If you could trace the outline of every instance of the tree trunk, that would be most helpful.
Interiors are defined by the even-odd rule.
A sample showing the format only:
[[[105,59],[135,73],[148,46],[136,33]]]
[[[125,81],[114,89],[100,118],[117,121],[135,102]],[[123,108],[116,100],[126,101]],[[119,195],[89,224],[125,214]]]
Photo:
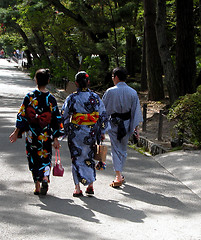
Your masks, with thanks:
[[[32,31],[35,37],[37,45],[39,50],[39,54],[42,60],[43,58],[46,62],[47,61],[48,64],[51,65],[51,61],[50,60],[47,52],[44,45],[44,42],[42,41],[40,36],[38,30],[37,30],[34,28],[32,28]]]
[[[199,14],[200,22],[199,20],[201,26],[201,0],[199,0]],[[200,36],[201,34],[201,28],[200,30]]]
[[[23,39],[25,43],[28,48],[29,52],[31,52],[33,56],[34,59],[40,60],[34,48],[31,44],[28,38],[25,33],[22,29],[19,24],[15,23],[14,21],[10,21],[10,26],[11,26],[16,30],[19,32]]]
[[[144,91],[148,89],[147,82],[146,64],[146,47],[145,32],[143,35],[143,40],[142,55],[141,70],[141,91]]]
[[[193,23],[193,0],[176,0],[176,10],[177,22],[176,41],[177,39],[176,46],[176,72],[180,91],[180,95],[184,95],[187,93],[191,93],[194,91],[195,77],[196,70],[195,55],[194,33],[193,28],[194,28]]]
[[[27,62],[27,68],[30,68],[32,65],[32,59],[31,54],[29,50],[25,50],[24,53],[26,54]]]
[[[126,60],[126,68],[128,73],[131,77],[135,77],[135,73],[138,72],[140,72],[141,68],[139,59],[141,58],[141,53],[139,48],[138,48],[136,36],[130,28],[131,27],[126,27]],[[135,29],[137,22],[137,18],[139,9],[140,1],[141,0],[136,0],[135,3],[134,15],[133,20],[133,26]],[[123,4],[121,0],[121,4],[118,5],[121,6],[125,5],[125,3]]]
[[[126,68],[129,76],[130,75],[132,77],[136,76],[135,75],[135,63],[136,65],[135,57],[135,53],[134,49],[136,44],[135,41],[136,39],[133,38],[133,34],[131,34],[129,33],[127,37],[126,35]]]
[[[110,3],[110,0],[108,2],[108,3],[110,10],[112,21],[113,28],[114,32],[114,36],[115,52],[115,58],[117,67],[119,67],[119,61],[118,46],[117,35],[116,28],[116,24],[114,18],[112,7]]]
[[[164,98],[164,94],[162,76],[162,67],[158,49],[156,34],[155,28],[156,14],[156,0],[144,0],[144,10],[145,28],[146,50],[146,63],[147,69],[148,91],[148,96],[149,100],[151,100],[155,101],[160,100]]]
[[[111,82],[112,82],[111,79],[111,77],[109,73],[108,74],[109,64],[109,59],[108,55],[104,54],[100,54],[99,57],[100,57],[102,69],[104,74],[103,78],[104,80],[104,84],[106,85]]]
[[[175,70],[174,67],[169,50],[167,43],[166,32],[165,28],[166,26],[166,1],[162,0],[158,0],[157,2],[158,4],[157,10],[156,30],[158,43],[158,47],[165,76],[165,80],[166,82],[169,95],[170,103],[172,105],[179,95],[178,92],[178,87],[176,84]]]

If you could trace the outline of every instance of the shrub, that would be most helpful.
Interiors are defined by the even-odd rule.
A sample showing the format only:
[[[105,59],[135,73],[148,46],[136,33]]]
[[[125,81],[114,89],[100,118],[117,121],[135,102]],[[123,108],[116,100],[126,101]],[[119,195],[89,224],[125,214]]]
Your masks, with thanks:
[[[104,80],[101,76],[101,63],[100,59],[98,55],[96,57],[96,55],[94,56],[87,56],[83,61],[83,66],[82,66],[85,72],[86,71],[89,75],[90,81],[90,85],[93,86],[98,85]]]
[[[50,83],[54,84],[55,86],[64,85],[63,78],[68,78],[69,81],[74,81],[74,77],[76,73],[76,71],[68,66],[68,64],[62,59],[51,59],[51,63],[53,64],[49,65],[46,61],[39,61],[35,60],[33,63],[33,66],[29,69],[31,78],[34,78],[35,73],[38,69],[43,68],[49,68],[52,76]]]
[[[169,112],[168,117],[171,120],[176,120],[177,123],[176,123],[175,127],[177,130],[179,136],[184,139],[188,140],[192,143],[199,147],[201,147],[201,85],[200,85],[195,93],[186,95],[181,97],[174,103]]]

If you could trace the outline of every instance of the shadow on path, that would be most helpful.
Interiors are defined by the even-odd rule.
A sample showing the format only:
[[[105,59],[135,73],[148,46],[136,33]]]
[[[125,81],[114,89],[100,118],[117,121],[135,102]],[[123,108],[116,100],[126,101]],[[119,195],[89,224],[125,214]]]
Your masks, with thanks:
[[[95,218],[95,214],[89,209],[83,207],[74,203],[75,202],[71,199],[63,199],[50,195],[46,195],[48,196],[39,196],[40,201],[44,204],[32,204],[35,206],[40,207],[41,210],[48,211],[64,215],[66,215],[80,218],[86,221],[99,223],[99,220]]]
[[[143,223],[143,219],[147,217],[146,216],[143,211],[138,210],[134,210],[134,209],[128,206],[121,204],[117,201],[113,200],[108,200],[100,199],[93,197],[84,197],[80,199],[85,203],[87,208],[108,216],[115,218],[117,218],[123,220],[131,221],[132,222]]]
[[[122,188],[122,189],[124,193],[121,194],[125,196],[125,197],[129,197],[136,200],[144,202],[149,204],[161,206],[165,206],[169,208],[185,211],[187,211],[189,210],[187,206],[175,197],[167,197],[164,195],[156,193],[153,193],[146,191],[140,189],[127,184],[126,183],[124,188]]]
[[[108,200],[98,199],[94,197],[82,197],[79,199],[84,202],[85,206],[78,205],[74,203],[73,199],[63,199],[50,195],[45,196],[39,196],[40,201],[44,204],[30,204],[34,206],[40,207],[41,210],[48,211],[64,215],[66,215],[80,218],[86,221],[98,223],[101,223],[99,219],[95,218],[95,214],[93,211],[115,218],[123,220],[131,221],[132,222],[143,223],[143,220],[146,216],[143,211],[135,210],[128,206],[121,204],[117,201],[113,200]]]

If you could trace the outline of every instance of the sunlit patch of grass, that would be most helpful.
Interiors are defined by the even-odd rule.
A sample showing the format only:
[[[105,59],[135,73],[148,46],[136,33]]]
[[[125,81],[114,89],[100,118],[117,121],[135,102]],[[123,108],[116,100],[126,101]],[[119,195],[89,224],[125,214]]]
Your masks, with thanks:
[[[133,145],[128,145],[128,146],[141,154],[148,156],[151,156],[151,153],[148,151],[147,150],[143,145],[143,147],[139,147],[135,144]]]

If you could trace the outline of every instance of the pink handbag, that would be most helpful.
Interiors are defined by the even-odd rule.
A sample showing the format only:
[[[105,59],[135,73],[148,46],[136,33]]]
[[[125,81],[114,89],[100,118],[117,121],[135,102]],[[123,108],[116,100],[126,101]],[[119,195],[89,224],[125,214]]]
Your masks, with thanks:
[[[60,152],[58,148],[55,152],[55,163],[53,169],[53,176],[58,176],[62,177],[64,173],[64,169],[62,165],[61,166]],[[57,156],[58,154],[58,158],[57,160]]]

